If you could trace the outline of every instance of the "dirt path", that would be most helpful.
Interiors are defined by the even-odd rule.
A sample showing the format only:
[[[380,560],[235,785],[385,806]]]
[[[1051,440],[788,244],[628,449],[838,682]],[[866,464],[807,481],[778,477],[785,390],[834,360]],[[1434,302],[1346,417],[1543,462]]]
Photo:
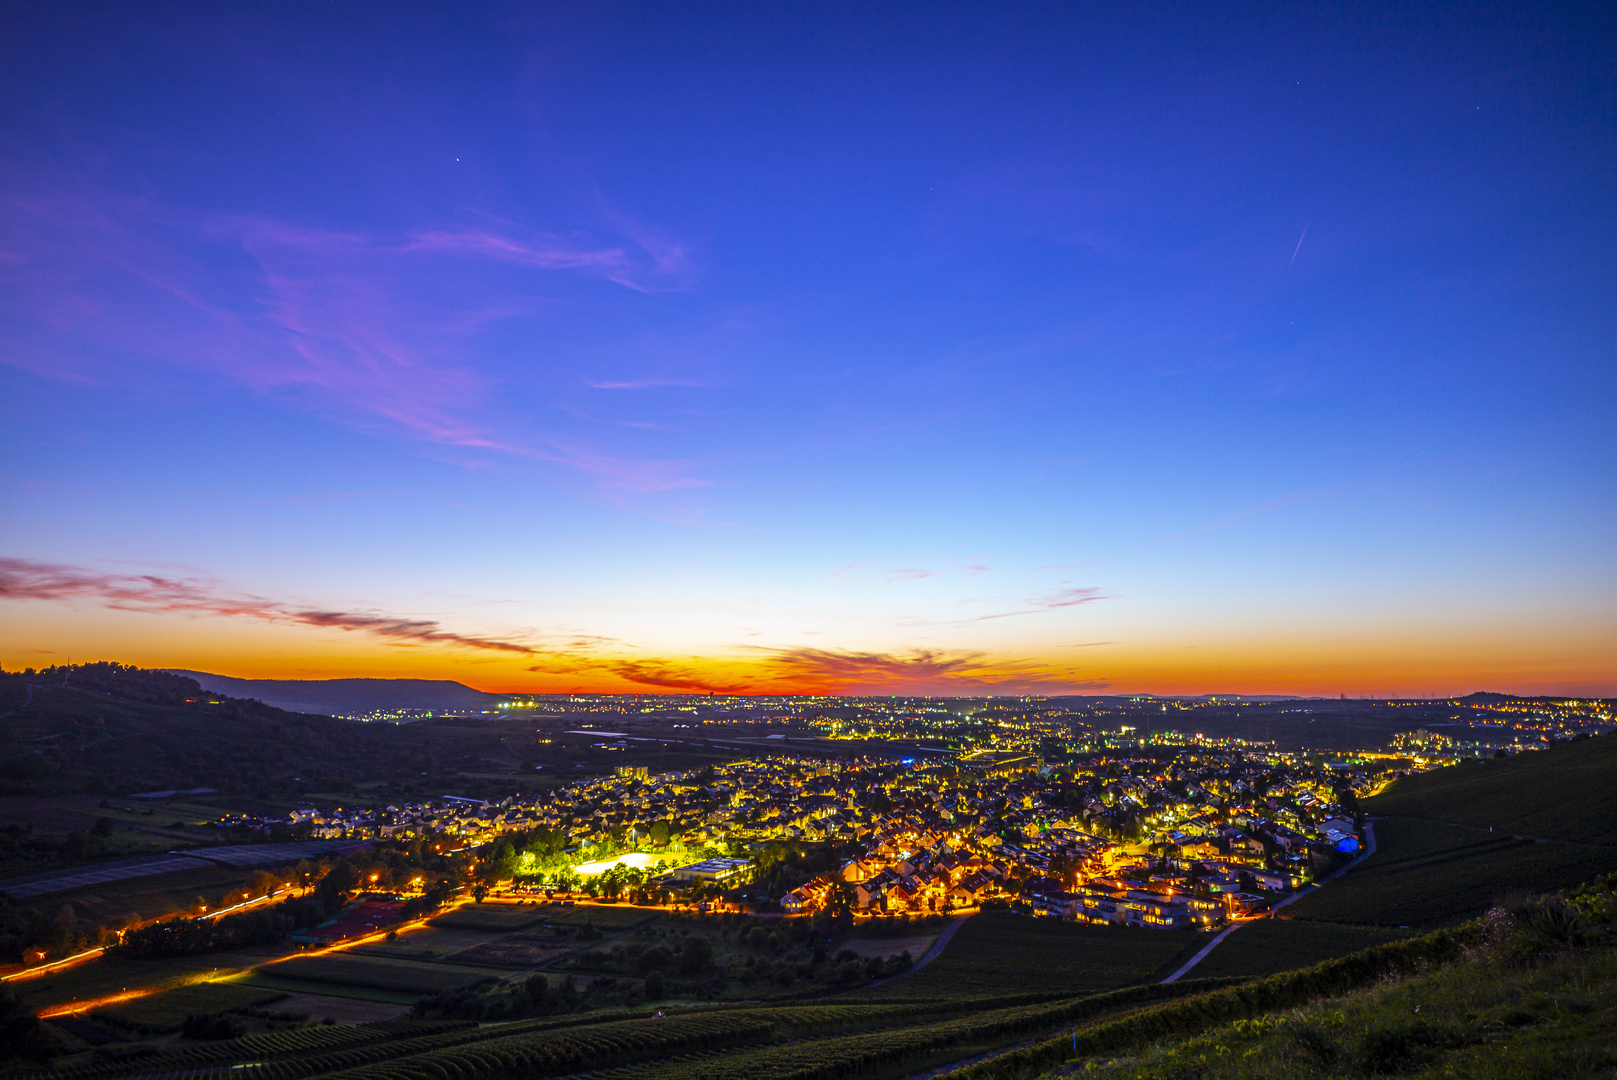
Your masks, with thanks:
[[[910,968],[899,974],[875,981],[858,988],[858,991],[867,990],[912,975],[938,958],[958,930],[971,916],[967,915],[955,918],[942,932],[927,953]]]

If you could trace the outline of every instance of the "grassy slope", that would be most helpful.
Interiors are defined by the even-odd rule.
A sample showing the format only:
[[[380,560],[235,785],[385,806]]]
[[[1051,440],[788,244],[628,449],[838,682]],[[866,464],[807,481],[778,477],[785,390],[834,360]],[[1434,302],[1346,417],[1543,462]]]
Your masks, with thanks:
[[[1505,832],[1572,841],[1617,844],[1617,737],[1603,736],[1539,752],[1523,754],[1512,759],[1452,767],[1399,780],[1391,788],[1362,805],[1371,815],[1424,818]]]
[[[1609,1078],[1617,1067],[1617,957],[1608,951],[1549,959],[1527,969],[1484,960],[1463,962],[1403,981],[1382,983],[1338,997],[1317,1000],[1302,1008],[1219,1026],[1195,1038],[1138,1047],[1093,1063],[1082,1075],[1108,1080],[1154,1080],[1175,1075],[1205,1080],[1300,1080],[1305,1077],[1398,1075],[1509,1080],[1533,1078]]]
[[[1048,992],[1068,994],[1092,993],[1162,977],[1207,942],[1205,936],[1192,932],[1145,930],[1072,924],[990,911],[967,920],[938,959],[916,973],[860,995],[885,1000]]]
[[[1362,807],[1377,820],[1378,853],[1349,874],[1292,905],[1287,912],[1292,919],[1418,927],[1441,925],[1476,916],[1509,892],[1556,890],[1617,870],[1617,737],[1605,736],[1503,761],[1454,767],[1403,779]]]
[[[1261,976],[1308,966],[1333,957],[1341,956],[1403,937],[1407,932],[1384,927],[1347,925],[1274,919],[1256,922],[1237,930],[1192,971],[1195,978],[1211,978]]]

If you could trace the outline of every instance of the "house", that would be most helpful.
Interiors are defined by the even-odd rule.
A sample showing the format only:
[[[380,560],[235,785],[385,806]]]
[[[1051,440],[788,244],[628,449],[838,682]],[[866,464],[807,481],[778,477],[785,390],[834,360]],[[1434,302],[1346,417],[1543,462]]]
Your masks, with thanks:
[[[827,906],[836,895],[837,882],[824,876],[815,878],[785,895],[780,902],[783,911],[788,914],[798,914],[820,910]]]

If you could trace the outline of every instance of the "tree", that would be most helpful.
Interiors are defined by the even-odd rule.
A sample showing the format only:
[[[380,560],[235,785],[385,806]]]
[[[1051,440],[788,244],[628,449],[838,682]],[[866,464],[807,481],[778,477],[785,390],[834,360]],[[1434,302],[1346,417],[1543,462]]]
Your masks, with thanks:
[[[695,975],[706,969],[712,961],[713,949],[711,942],[705,935],[691,934],[685,941],[680,957],[680,970],[682,975],[690,976]]]
[[[660,999],[665,993],[665,979],[663,973],[660,969],[654,969],[646,975],[644,982],[644,992],[646,997],[651,1000]]]

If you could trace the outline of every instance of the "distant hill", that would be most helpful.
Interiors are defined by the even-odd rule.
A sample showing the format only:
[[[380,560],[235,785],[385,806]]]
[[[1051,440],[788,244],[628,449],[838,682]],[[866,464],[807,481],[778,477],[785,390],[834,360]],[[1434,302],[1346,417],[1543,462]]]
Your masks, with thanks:
[[[243,699],[255,699],[284,711],[333,715],[351,715],[402,709],[418,709],[438,711],[478,710],[494,708],[504,699],[499,695],[481,692],[455,681],[443,680],[361,678],[318,680],[276,680],[242,679],[196,671],[169,669],[174,674],[194,679],[205,691]]]
[[[435,784],[450,763],[505,757],[499,726],[480,719],[403,724],[370,724],[277,708],[260,700],[246,700],[205,690],[192,677],[102,662],[0,676],[0,795],[85,791],[112,793],[206,786],[228,791],[267,789],[284,793],[298,776],[315,792],[342,791],[367,778],[427,777],[422,782]]]

